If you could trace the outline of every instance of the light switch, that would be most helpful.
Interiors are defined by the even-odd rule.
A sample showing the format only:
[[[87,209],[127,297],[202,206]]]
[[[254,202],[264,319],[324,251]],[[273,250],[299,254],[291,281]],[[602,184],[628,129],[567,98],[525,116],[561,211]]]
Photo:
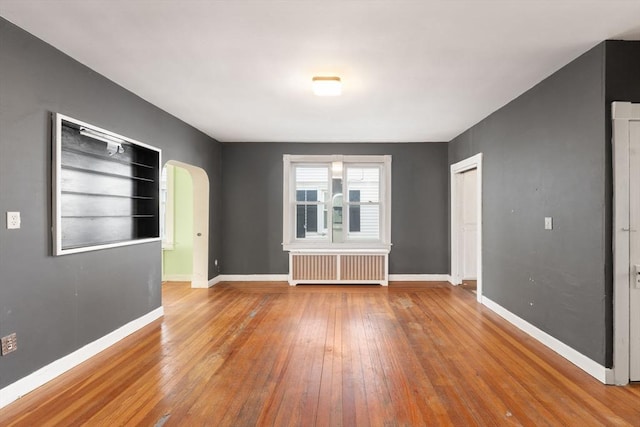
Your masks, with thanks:
[[[552,230],[553,228],[552,217],[545,217],[545,230]]]
[[[21,224],[20,213],[21,212],[7,212],[7,229],[19,229]]]

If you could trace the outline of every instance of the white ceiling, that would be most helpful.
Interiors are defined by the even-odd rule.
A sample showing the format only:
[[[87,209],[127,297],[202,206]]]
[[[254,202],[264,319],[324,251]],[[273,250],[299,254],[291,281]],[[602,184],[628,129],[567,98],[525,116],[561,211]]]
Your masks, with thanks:
[[[385,142],[448,141],[604,39],[640,39],[640,0],[512,0],[336,1],[302,0],[295,1],[117,0],[0,0],[0,15],[124,87],[220,141]],[[311,93],[311,77],[329,74],[343,78],[343,96],[335,98],[318,98]]]

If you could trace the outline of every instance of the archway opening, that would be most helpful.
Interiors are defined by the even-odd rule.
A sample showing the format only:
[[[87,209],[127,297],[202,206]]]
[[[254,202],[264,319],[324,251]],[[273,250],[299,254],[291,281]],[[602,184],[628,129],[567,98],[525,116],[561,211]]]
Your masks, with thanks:
[[[169,160],[165,165],[166,171],[166,191],[163,195],[162,201],[163,217],[163,280],[171,280],[190,281],[193,288],[205,288],[209,287],[208,278],[209,218],[209,180],[205,171],[198,167],[175,160]]]

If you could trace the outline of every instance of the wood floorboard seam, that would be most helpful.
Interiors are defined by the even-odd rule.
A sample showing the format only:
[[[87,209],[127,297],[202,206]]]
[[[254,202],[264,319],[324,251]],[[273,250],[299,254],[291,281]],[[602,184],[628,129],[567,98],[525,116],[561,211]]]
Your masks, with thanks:
[[[188,283],[167,283],[162,287],[165,316],[0,411],[0,426],[199,426],[442,426],[640,426],[640,384],[616,387],[604,385],[481,305],[470,291],[444,282],[391,283],[389,287],[340,285],[288,286],[287,282],[222,282],[209,289],[190,289]]]

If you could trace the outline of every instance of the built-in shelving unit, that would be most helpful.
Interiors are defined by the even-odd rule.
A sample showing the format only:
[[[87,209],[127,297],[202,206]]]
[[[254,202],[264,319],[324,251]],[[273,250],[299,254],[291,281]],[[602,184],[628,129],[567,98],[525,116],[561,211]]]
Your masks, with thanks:
[[[159,204],[160,150],[153,147],[60,114],[54,114],[53,180],[54,253],[58,255],[145,242],[159,239]]]

